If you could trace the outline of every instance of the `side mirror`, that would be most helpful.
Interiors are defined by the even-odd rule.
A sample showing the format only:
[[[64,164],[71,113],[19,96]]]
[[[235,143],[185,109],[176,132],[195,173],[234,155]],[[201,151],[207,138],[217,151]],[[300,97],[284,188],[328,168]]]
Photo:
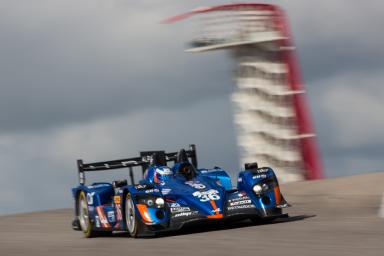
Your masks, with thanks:
[[[245,170],[247,170],[258,169],[258,165],[257,162],[253,162],[255,163],[245,163],[244,168],[245,166]]]
[[[117,188],[125,186],[128,184],[127,180],[125,179],[126,180],[113,181],[112,185],[113,185],[114,188]]]

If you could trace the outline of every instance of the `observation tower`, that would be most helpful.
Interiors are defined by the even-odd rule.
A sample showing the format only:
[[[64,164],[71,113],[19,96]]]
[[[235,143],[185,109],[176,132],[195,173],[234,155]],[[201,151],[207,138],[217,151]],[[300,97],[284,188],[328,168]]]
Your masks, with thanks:
[[[164,22],[171,23],[191,17],[198,18],[199,32],[194,38],[191,43],[192,48],[185,51],[197,53],[218,50],[225,50],[229,52],[235,66],[235,73],[236,88],[231,97],[235,109],[234,114],[234,120],[237,130],[237,139],[242,163],[258,161],[259,166],[271,166],[276,172],[280,180],[288,182],[306,179],[317,179],[322,177],[322,168],[314,131],[306,99],[305,89],[301,79],[291,35],[285,14],[278,6],[266,4],[246,3],[238,3],[198,8],[188,12],[168,19]]]

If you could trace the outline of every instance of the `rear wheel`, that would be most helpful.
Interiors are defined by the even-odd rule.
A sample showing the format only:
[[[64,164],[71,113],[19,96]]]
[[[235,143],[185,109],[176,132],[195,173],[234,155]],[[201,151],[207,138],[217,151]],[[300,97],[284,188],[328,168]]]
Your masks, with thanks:
[[[85,193],[81,191],[78,197],[78,217],[81,229],[83,232],[85,237],[88,238],[92,237],[96,235],[96,232],[92,229],[92,225],[90,219],[88,208],[88,205]]]
[[[131,195],[128,193],[125,198],[125,218],[127,229],[129,233],[132,237],[137,237],[140,233],[140,221],[137,215],[136,214],[134,204]]]

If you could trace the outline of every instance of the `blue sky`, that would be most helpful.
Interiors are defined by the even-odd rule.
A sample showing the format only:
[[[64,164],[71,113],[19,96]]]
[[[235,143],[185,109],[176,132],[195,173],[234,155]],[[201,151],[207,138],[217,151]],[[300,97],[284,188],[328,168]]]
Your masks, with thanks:
[[[74,0],[0,0],[0,153],[0,190],[1,214],[71,206],[70,189],[77,182],[75,159],[82,158],[86,161],[105,160],[136,155],[141,150],[162,149],[175,150],[196,142],[201,165],[208,167],[218,165],[235,173],[239,165],[229,96],[233,89],[232,64],[228,55],[223,52],[200,54],[188,54],[183,51],[194,30],[192,23],[188,21],[173,25],[163,25],[158,22],[164,18],[203,5],[213,5],[224,1],[180,1]],[[289,1],[270,1],[281,5],[289,16],[307,89],[327,176],[331,177],[383,170],[384,100],[383,80],[384,53],[383,48],[384,34],[380,33],[384,18],[381,11],[384,5],[381,1],[331,0],[318,1],[293,0]],[[101,178],[112,179],[107,174]],[[123,177],[125,172],[116,175]]]

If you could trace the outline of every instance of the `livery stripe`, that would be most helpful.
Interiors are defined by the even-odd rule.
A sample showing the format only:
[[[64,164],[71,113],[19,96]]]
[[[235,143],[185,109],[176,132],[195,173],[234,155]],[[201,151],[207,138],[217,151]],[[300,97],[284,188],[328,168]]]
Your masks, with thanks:
[[[138,208],[140,214],[145,222],[152,223],[153,221],[150,216],[146,205],[142,204],[137,204],[137,208]]]
[[[216,203],[212,200],[210,200],[210,202],[214,210],[215,214],[217,214],[217,208]]]
[[[97,206],[96,209],[98,215],[101,223],[102,227],[106,228],[110,228],[111,227],[109,223],[108,222],[106,217],[102,206]]]
[[[118,221],[121,221],[122,219],[121,205],[120,204],[116,204],[115,206],[116,210],[116,216]]]
[[[216,214],[212,216],[208,216],[208,218],[223,218],[223,214],[220,214],[218,210],[217,206],[214,200],[210,200],[210,202],[212,206],[215,213]]]
[[[223,214],[218,214],[216,215],[206,216],[210,219],[220,219],[224,217]]]
[[[281,202],[281,195],[280,191],[279,186],[276,186],[274,189],[274,190],[276,205],[279,205]]]

